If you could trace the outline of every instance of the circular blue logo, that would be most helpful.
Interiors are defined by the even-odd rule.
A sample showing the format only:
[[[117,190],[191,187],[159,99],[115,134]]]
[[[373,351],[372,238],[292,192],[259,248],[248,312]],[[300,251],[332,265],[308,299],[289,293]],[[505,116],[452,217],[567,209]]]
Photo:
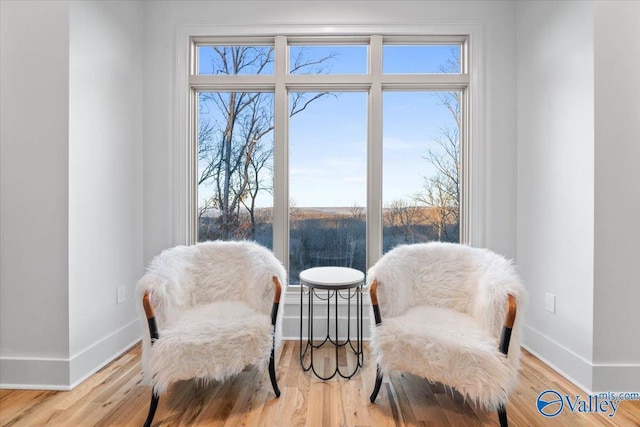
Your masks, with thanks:
[[[553,390],[548,390],[541,392],[537,399],[537,408],[539,413],[547,417],[554,417],[558,415],[562,410],[564,405],[561,395],[557,392]]]

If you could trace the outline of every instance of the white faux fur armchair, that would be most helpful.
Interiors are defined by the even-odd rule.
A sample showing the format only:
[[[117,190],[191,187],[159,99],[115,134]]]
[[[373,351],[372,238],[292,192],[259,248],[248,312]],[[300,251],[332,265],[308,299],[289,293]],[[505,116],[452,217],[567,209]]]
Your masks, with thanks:
[[[280,344],[282,315],[279,303],[282,290],[287,287],[286,273],[282,265],[269,250],[255,243],[214,241],[201,243],[191,246],[179,246],[164,251],[151,262],[138,285],[138,292],[143,308],[143,323],[148,326],[143,341],[143,372],[145,381],[152,386],[152,398],[145,426],[150,426],[160,397],[172,382],[193,378],[206,381],[222,381],[241,372],[249,364],[261,369],[268,368],[276,398],[280,395],[275,376],[274,353]]]
[[[507,426],[506,405],[509,393],[515,388],[519,364],[521,315],[516,316],[516,307],[520,306],[525,296],[524,288],[510,261],[490,251],[452,243],[431,242],[396,247],[381,258],[368,272],[367,277],[376,324],[372,331],[371,347],[377,358],[378,374],[370,401],[374,402],[379,391],[383,374],[392,370],[404,371],[453,387],[465,397],[486,410],[497,410],[501,426]]]

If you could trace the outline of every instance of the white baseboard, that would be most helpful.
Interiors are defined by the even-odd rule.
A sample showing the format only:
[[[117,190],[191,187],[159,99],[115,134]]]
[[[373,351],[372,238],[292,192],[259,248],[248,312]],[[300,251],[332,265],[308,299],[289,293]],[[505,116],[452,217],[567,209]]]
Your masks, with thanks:
[[[69,382],[69,360],[60,358],[38,358],[33,357],[10,358],[4,357],[0,359],[0,389],[54,390],[65,391],[71,390]]]
[[[299,290],[292,291],[288,289],[283,312],[283,326],[282,336],[284,340],[300,340],[300,299]],[[322,336],[326,336],[327,322],[326,301],[316,300],[314,303],[314,336],[318,337]],[[363,299],[362,326],[363,324],[363,340],[370,340],[370,313],[371,309],[368,299]],[[345,301],[339,301],[338,306],[339,330],[339,338],[342,339],[346,336],[347,305]],[[355,320],[356,314],[355,299],[352,303],[350,318],[351,328],[350,336],[354,339],[356,338],[356,324]],[[303,318],[303,336],[306,340],[306,335],[308,308],[306,296],[302,314]],[[331,323],[331,328],[333,329],[335,314],[335,308],[332,302],[330,309]]]
[[[69,378],[71,388],[76,386],[115,359],[125,352],[136,343],[141,340],[142,330],[140,320],[136,319],[98,341],[70,358]]]
[[[285,316],[283,319],[283,331],[282,335],[284,340],[296,340],[300,339],[300,318],[298,313],[298,316]],[[320,318],[315,318],[313,327],[314,331],[314,337],[319,338],[326,336],[327,326],[327,319],[321,316]],[[339,316],[339,331],[338,329],[339,340],[346,338],[347,327],[347,317]],[[368,316],[363,316],[363,323],[362,337],[364,341],[370,340],[370,320]],[[356,320],[351,317],[351,326],[350,335],[353,340],[357,337]],[[307,335],[307,316],[303,317],[303,338],[306,339]],[[332,319],[331,324],[331,336],[334,337],[334,324]]]
[[[640,364],[609,364],[593,363],[576,354],[559,343],[529,326],[525,326],[523,347],[545,363],[562,376],[588,394],[610,391],[615,392],[640,392]]]
[[[0,358],[0,389],[22,389],[55,390],[69,391],[119,356],[133,345],[140,340],[141,332],[139,320],[136,319],[69,358],[52,358],[26,357]]]
[[[640,364],[595,364],[593,372],[593,388],[594,392],[604,392],[608,391],[617,392],[640,392]]]
[[[588,394],[591,393],[593,364],[582,357],[551,338],[543,334],[527,325],[524,325],[524,330],[522,347],[541,360],[559,374]]]

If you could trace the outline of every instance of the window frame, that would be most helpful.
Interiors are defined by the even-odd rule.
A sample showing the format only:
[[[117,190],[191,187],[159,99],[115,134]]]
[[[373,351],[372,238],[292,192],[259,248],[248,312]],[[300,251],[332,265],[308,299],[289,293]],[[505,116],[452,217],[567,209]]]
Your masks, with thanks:
[[[485,143],[483,122],[482,29],[479,24],[454,25],[331,27],[270,27],[214,26],[182,27],[178,33],[175,96],[176,100],[173,168],[174,244],[194,244],[197,240],[197,186],[194,181],[197,169],[196,125],[197,121],[197,90],[269,91],[274,93],[274,171],[273,252],[288,268],[289,248],[288,146],[287,142],[288,122],[287,104],[289,91],[368,91],[367,191],[367,267],[373,265],[382,254],[382,91],[461,90],[463,94],[461,141],[461,160],[463,165],[460,225],[460,241],[475,246],[484,246],[486,222],[484,197],[485,189]],[[369,40],[368,57],[370,66],[368,74],[328,75],[289,74],[287,61],[289,44],[359,44]],[[262,45],[274,40],[274,75],[217,76],[196,75],[196,43]],[[382,44],[412,44],[429,43],[442,44],[450,42],[461,42],[461,74],[382,74]]]

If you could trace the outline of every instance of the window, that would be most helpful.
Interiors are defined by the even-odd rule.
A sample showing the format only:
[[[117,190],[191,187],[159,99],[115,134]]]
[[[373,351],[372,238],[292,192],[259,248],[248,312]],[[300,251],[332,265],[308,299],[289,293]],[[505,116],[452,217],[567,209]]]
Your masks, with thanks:
[[[365,92],[330,93],[326,94],[291,92],[289,103],[293,104],[301,98],[310,102],[305,110],[291,117],[289,124],[289,197],[290,203],[289,226],[289,277],[297,277],[302,270],[315,266],[332,265],[350,267],[365,271],[366,267],[366,193],[367,97]]]
[[[199,91],[198,96],[197,146],[198,160],[197,176],[198,206],[198,240],[252,239],[268,247],[272,246],[272,234],[271,213],[274,199],[271,194],[273,162],[273,94],[256,92],[219,92]]]
[[[407,45],[387,44],[383,46],[383,73],[388,74],[407,74],[411,73],[420,74],[457,74],[461,72],[460,61],[461,44],[435,44]]]
[[[301,44],[289,44],[289,74],[366,74],[367,70],[367,46],[363,44],[359,45],[335,45]],[[314,67],[309,66],[310,62],[314,63]]]
[[[469,77],[468,38],[463,36],[417,36],[291,37],[281,36],[246,38],[191,37],[189,77],[191,140],[188,171],[191,193],[188,216],[190,241],[225,239],[253,239],[272,249],[288,268],[292,285],[302,269],[318,265],[345,265],[364,271],[384,252],[398,244],[435,240],[468,241],[469,222],[467,208],[469,176]]]
[[[408,244],[435,240],[453,242],[460,242],[461,163],[460,128],[461,113],[460,106],[462,91],[446,91],[400,92],[387,92],[383,94],[383,220],[384,224],[383,241],[383,252],[387,251],[399,244]]]
[[[273,46],[233,45],[228,46],[220,45],[210,45],[202,44],[197,46],[197,54],[195,59],[197,62],[197,74],[202,75],[242,75],[273,74],[274,51]]]

